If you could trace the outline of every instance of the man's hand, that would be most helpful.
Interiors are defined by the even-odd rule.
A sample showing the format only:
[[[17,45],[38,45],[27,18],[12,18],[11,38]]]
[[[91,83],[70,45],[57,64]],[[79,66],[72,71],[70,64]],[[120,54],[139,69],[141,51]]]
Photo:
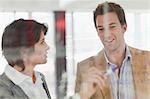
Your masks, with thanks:
[[[106,81],[107,77],[103,74],[105,73],[100,71],[96,68],[94,67],[89,68],[85,73],[82,74],[84,75],[81,75],[83,80],[81,84],[80,91],[80,95],[81,99],[90,99],[91,96],[95,94],[97,90],[104,90],[102,89],[106,87]]]

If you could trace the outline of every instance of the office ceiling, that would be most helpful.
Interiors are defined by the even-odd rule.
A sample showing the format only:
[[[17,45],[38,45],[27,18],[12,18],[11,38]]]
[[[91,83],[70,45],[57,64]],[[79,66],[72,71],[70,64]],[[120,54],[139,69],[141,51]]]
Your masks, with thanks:
[[[106,0],[0,0],[0,11],[44,11],[46,12],[59,10],[76,11],[93,11],[93,10],[97,5],[99,3],[106,1]],[[120,4],[125,8],[130,10],[139,9],[139,10],[144,9],[149,10],[150,8],[150,0],[109,0],[107,1],[111,1],[116,2]]]

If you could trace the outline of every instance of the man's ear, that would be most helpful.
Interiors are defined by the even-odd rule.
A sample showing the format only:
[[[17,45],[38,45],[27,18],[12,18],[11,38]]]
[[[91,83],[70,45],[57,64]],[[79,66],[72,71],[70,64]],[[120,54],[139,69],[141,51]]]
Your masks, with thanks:
[[[123,24],[125,25],[122,25],[123,31],[123,33],[125,33],[127,29],[127,24]]]

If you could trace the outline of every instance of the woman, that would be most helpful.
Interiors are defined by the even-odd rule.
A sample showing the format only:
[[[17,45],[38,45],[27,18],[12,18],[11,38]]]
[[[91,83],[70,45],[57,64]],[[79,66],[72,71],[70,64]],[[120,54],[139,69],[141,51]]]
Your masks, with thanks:
[[[34,71],[35,66],[39,64],[43,64],[47,62],[47,51],[49,47],[45,41],[45,36],[48,28],[43,24],[37,22],[33,20],[29,20],[19,19],[20,20],[16,20],[10,24],[6,27],[2,36],[2,52],[8,63],[8,64],[5,69],[3,74],[0,77],[0,99],[51,99],[44,77],[41,73]]]

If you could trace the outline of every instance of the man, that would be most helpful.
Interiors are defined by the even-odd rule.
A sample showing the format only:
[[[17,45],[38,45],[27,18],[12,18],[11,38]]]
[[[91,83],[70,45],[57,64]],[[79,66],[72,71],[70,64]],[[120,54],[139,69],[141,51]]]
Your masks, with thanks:
[[[75,91],[79,93],[81,98],[84,99],[142,99],[150,99],[150,52],[137,49],[131,47],[126,44],[124,39],[124,35],[127,29],[127,25],[124,11],[120,5],[115,3],[109,2],[105,2],[103,3],[98,5],[94,12],[94,21],[96,29],[98,33],[98,35],[103,45],[104,45],[104,49],[99,52],[96,56],[93,56],[84,60],[78,64],[77,72],[76,87]]]

